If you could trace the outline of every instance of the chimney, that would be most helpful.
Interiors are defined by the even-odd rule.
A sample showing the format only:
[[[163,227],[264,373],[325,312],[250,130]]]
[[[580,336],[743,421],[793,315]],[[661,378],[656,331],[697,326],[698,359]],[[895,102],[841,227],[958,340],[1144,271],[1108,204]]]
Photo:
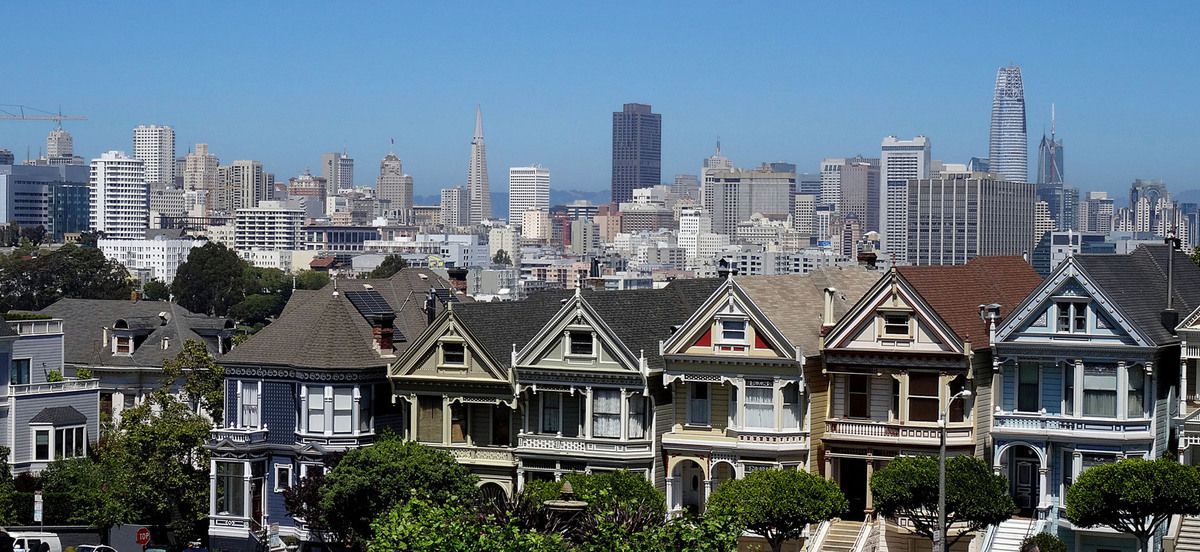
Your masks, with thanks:
[[[1177,237],[1173,228],[1166,237],[1165,242],[1168,247],[1167,289],[1166,308],[1161,312],[1160,319],[1163,326],[1173,335],[1179,323],[1179,314],[1173,307],[1173,278],[1175,253],[1181,244],[1181,240]]]
[[[425,312],[427,320],[427,326],[432,325],[433,322],[436,315],[437,305],[438,302],[434,290],[431,288],[427,296],[422,310]]]
[[[452,288],[458,292],[467,293],[467,287],[468,269],[464,268],[450,267],[452,268],[447,268],[447,274]]]
[[[822,325],[825,329],[830,328],[835,324],[834,315],[834,310],[833,305],[835,296],[837,292],[836,288],[828,287],[824,289],[824,301],[823,320]]]
[[[738,271],[732,260],[723,258],[718,261],[718,276],[722,279],[727,279],[732,276],[736,276]]]
[[[371,321],[373,340],[380,351],[385,354],[391,353],[393,349],[394,323],[395,315],[391,313],[381,313],[373,316]]]
[[[141,293],[140,291],[135,289],[131,291],[130,296],[130,300],[135,303],[139,301],[141,297]]]

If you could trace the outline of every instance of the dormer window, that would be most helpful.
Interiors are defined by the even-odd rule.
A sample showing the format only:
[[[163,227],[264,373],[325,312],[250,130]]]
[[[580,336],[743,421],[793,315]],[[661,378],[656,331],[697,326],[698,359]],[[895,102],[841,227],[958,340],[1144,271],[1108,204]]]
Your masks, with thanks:
[[[458,366],[465,365],[465,348],[463,343],[453,342],[444,342],[442,345],[442,365],[456,365]]]
[[[744,343],[746,340],[746,324],[745,320],[720,320],[720,327],[722,341]]]
[[[1086,332],[1087,326],[1087,303],[1082,301],[1060,301],[1056,303],[1057,317],[1056,331],[1064,333],[1081,333]]]
[[[569,354],[575,356],[592,356],[594,351],[593,344],[593,335],[591,332],[579,331],[569,331]]]
[[[911,337],[911,315],[907,313],[884,313],[881,315],[882,323],[881,337],[890,338],[899,338],[903,339]]]
[[[114,336],[114,354],[132,354],[133,350],[133,340],[131,336]]]

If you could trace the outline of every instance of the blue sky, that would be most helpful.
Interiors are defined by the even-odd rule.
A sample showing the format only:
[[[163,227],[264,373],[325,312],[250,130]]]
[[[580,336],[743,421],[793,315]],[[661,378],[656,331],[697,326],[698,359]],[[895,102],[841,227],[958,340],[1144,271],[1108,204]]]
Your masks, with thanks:
[[[935,158],[956,163],[987,152],[989,110],[996,67],[1017,62],[1024,71],[1033,175],[1036,141],[1049,125],[1050,102],[1057,104],[1059,136],[1065,140],[1067,180],[1081,188],[1113,191],[1120,199],[1134,178],[1163,178],[1172,190],[1197,189],[1197,104],[1198,4],[997,2],[986,7],[975,3],[713,3],[521,2],[512,4],[353,2],[143,2],[93,3],[30,2],[4,11],[20,25],[7,25],[0,39],[0,101],[87,115],[91,120],[67,124],[81,155],[92,156],[109,149],[130,150],[131,128],[142,122],[174,125],[181,155],[196,142],[207,142],[221,160],[259,159],[282,180],[318,165],[320,152],[346,148],[356,160],[356,183],[373,184],[379,159],[394,146],[421,195],[465,181],[475,103],[482,105],[493,189],[505,188],[508,166],[538,162],[551,169],[555,189],[605,190],[610,178],[611,112],[630,101],[650,103],[664,118],[663,176],[696,172],[719,135],[725,154],[742,167],[782,159],[814,172],[822,156],[877,155],[883,135],[929,135]],[[0,148],[36,153],[52,123],[0,122]]]

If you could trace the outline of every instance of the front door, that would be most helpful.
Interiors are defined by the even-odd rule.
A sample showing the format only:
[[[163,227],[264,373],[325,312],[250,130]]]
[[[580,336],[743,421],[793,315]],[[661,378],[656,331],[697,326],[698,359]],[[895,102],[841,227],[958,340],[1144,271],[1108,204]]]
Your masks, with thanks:
[[[696,514],[700,514],[704,500],[704,474],[700,466],[693,462],[688,461],[682,466],[680,483],[683,487],[682,496],[683,506],[689,513]]]
[[[1013,449],[1010,470],[1010,480],[1013,486],[1013,495],[1021,516],[1026,517],[1033,517],[1039,500],[1040,492],[1038,488],[1038,480],[1039,460],[1035,453],[1027,447],[1019,446]]]
[[[847,520],[861,521],[865,518],[867,486],[866,461],[862,459],[841,458],[839,462],[839,485],[848,502],[848,510],[842,517]]]

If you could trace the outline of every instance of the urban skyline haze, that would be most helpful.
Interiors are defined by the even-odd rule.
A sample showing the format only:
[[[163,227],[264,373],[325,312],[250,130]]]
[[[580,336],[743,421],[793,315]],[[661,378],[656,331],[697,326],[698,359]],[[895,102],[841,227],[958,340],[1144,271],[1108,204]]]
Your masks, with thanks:
[[[490,181],[504,182],[508,167],[538,163],[554,171],[554,189],[605,190],[610,184],[611,114],[627,102],[647,103],[662,115],[662,179],[696,173],[720,137],[723,154],[744,168],[766,161],[788,161],[814,174],[822,157],[878,156],[882,137],[926,135],[933,143],[932,158],[959,163],[986,155],[995,69],[1011,63],[1021,65],[1031,146],[1049,125],[1051,101],[1057,108],[1057,134],[1071,153],[1064,169],[1068,185],[1122,196],[1134,178],[1160,178],[1175,191],[1197,189],[1194,128],[1200,123],[1190,92],[1200,86],[1200,77],[1176,64],[1198,52],[1186,25],[1200,14],[1196,5],[1170,4],[1171,17],[1160,17],[1166,6],[1142,5],[1137,13],[1078,6],[1069,9],[1024,3],[984,6],[939,3],[921,6],[866,3],[855,9],[809,5],[592,5],[530,4],[476,7],[470,17],[451,7],[365,3],[345,5],[334,18],[316,4],[208,4],[183,7],[140,2],[102,6],[46,2],[21,7],[22,20],[53,22],[55,48],[45,48],[45,25],[17,25],[6,34],[6,87],[0,102],[84,115],[90,120],[66,123],[78,154],[90,159],[112,149],[132,153],[131,130],[141,123],[173,126],[179,155],[204,142],[222,161],[256,159],[281,180],[319,168],[321,152],[345,150],[367,168],[394,150],[422,196],[466,182],[475,104],[481,104],[487,119]],[[10,148],[19,160],[43,147],[52,122],[1,122],[0,148]],[[615,15],[633,10],[641,24],[623,26]],[[362,171],[356,185],[372,185],[371,171]],[[826,24],[854,14],[855,26]]]

